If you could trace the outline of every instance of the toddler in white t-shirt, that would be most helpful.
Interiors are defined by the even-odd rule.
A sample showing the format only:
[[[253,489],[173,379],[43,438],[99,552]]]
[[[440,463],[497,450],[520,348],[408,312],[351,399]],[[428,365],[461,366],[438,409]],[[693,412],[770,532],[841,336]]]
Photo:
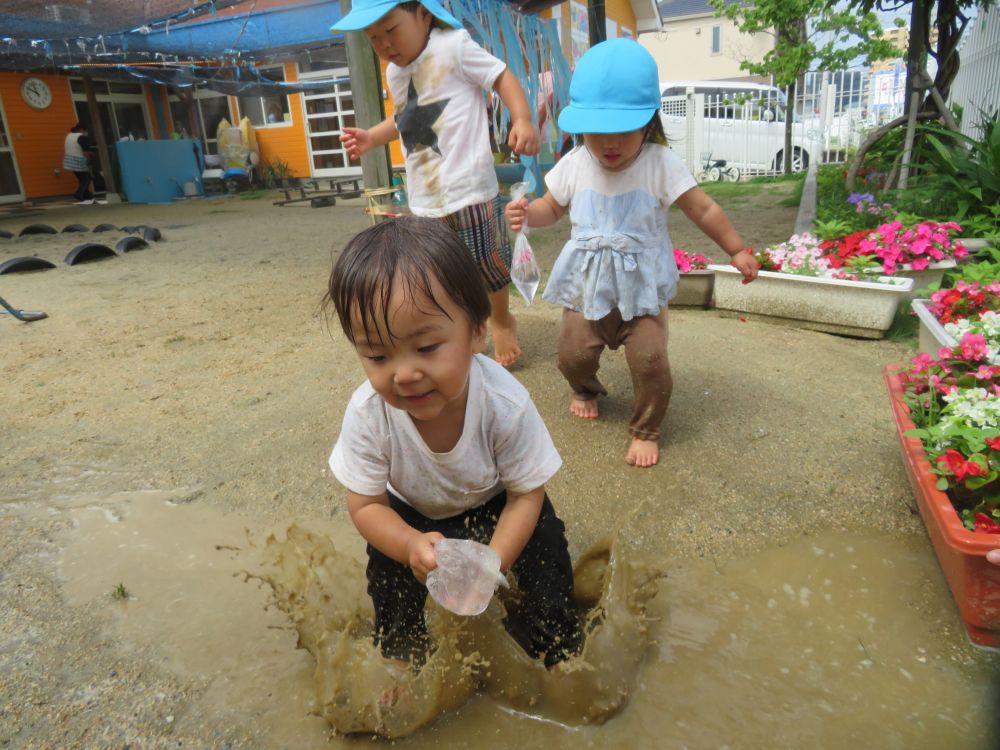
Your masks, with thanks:
[[[424,616],[427,574],[436,567],[435,546],[443,537],[473,539],[492,547],[500,557],[502,571],[511,571],[523,598],[518,609],[529,635],[528,653],[552,666],[578,652],[583,639],[574,603],[572,569],[563,526],[546,495],[545,484],[561,466],[560,457],[526,389],[500,365],[478,353],[483,345],[490,304],[478,270],[457,235],[433,219],[402,218],[381,223],[354,236],[339,256],[332,271],[325,303],[334,305],[345,335],[354,345],[368,380],[351,396],[329,464],[335,476],[347,489],[348,511],[368,545],[367,587],[375,608],[375,640],[386,658],[419,663],[430,646]]]
[[[459,234],[479,266],[488,289],[495,359],[504,366],[511,366],[521,355],[515,320],[509,309],[511,250],[500,208],[499,191],[491,148],[484,91],[495,91],[511,114],[508,144],[515,153],[531,155],[538,153],[538,135],[532,123],[531,111],[520,83],[503,62],[475,43],[467,31],[437,0],[404,3],[399,0],[354,0],[351,12],[332,26],[331,31],[364,30],[378,56],[387,63],[386,76],[396,113],[370,128],[343,127],[341,141],[352,159],[400,137],[405,158],[409,210],[415,215],[441,219]]]

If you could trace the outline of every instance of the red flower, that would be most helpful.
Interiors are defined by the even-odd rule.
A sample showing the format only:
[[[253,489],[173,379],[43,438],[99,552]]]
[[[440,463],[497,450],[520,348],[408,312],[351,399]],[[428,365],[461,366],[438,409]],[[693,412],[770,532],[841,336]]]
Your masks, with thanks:
[[[976,462],[971,460],[966,460],[964,456],[958,451],[948,448],[943,456],[939,456],[937,460],[942,472],[946,474],[952,474],[960,482],[964,480],[967,476],[981,476],[985,474],[986,470],[983,466]]]
[[[996,451],[1000,451],[1000,436],[993,438],[985,438],[985,442],[991,449]]]
[[[975,530],[981,532],[993,534],[1000,534],[1000,525],[993,519],[989,516],[983,513],[976,513],[974,517],[975,523]]]

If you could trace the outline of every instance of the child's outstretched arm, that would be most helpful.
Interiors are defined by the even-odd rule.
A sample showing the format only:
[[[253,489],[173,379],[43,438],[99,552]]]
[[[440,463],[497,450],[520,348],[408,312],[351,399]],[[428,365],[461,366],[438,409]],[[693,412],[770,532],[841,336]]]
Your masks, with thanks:
[[[530,202],[525,198],[515,201],[510,201],[505,208],[505,216],[512,231],[517,232],[526,224],[530,227],[542,227],[551,225],[560,219],[566,212],[566,207],[557,203],[550,193],[546,192],[542,197]]]
[[[373,148],[384,145],[400,137],[393,117],[387,117],[386,119],[369,129],[348,127],[342,129],[341,141],[351,160],[358,160],[360,156]]]
[[[510,113],[511,125],[508,140],[508,145],[516,154],[534,155],[539,152],[539,137],[532,121],[530,108],[521,85],[509,69],[505,69],[496,80],[494,84],[494,89]]]
[[[699,228],[731,257],[731,262],[743,275],[743,284],[749,283],[756,279],[759,271],[759,263],[746,248],[741,237],[736,231],[722,208],[700,188],[694,187],[682,194],[675,202],[681,209]]]
[[[508,493],[505,506],[500,515],[489,546],[500,555],[501,562],[501,571],[507,571],[520,555],[535,529],[541,510],[545,494],[544,485],[527,493],[519,495]]]
[[[407,524],[390,506],[387,493],[376,496],[366,496],[348,491],[348,509],[353,522],[364,539],[382,553],[402,564],[408,565],[416,578],[423,583],[428,573],[437,567],[434,545],[444,537],[438,532],[423,533]]]

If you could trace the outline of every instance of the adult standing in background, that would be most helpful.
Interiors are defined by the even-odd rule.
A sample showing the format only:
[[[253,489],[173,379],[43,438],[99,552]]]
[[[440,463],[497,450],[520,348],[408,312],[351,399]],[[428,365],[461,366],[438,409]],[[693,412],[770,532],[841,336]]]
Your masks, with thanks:
[[[78,181],[78,188],[74,195],[78,202],[92,201],[94,196],[90,186],[92,179],[88,155],[94,153],[95,145],[89,136],[86,126],[76,123],[65,138],[63,168],[74,173]]]

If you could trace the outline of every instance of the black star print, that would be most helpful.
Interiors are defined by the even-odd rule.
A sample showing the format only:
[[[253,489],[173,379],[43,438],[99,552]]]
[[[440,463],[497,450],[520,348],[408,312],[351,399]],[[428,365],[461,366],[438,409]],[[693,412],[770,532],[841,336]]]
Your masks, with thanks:
[[[406,106],[396,114],[396,126],[407,152],[411,152],[421,147],[429,147],[440,155],[441,151],[438,146],[438,137],[433,128],[450,99],[444,99],[425,105],[418,104],[418,96],[412,78],[409,84]]]

